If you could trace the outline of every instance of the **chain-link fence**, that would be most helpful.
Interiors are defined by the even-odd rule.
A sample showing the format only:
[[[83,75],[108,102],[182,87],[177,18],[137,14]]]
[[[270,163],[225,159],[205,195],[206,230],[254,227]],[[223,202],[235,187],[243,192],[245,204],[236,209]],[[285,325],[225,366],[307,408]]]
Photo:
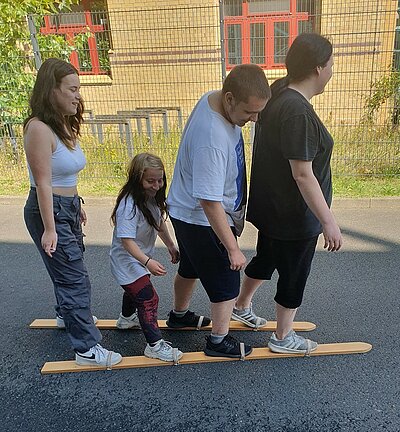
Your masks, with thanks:
[[[168,1],[124,2],[124,9],[114,0],[102,1],[83,1],[69,12],[43,16],[28,16],[25,22],[7,24],[25,26],[25,40],[19,40],[17,48],[18,58],[2,59],[1,70],[4,78],[0,84],[0,143],[1,179],[4,184],[27,181],[21,124],[28,111],[28,98],[37,68],[47,57],[59,57],[71,61],[80,71],[83,96],[86,108],[85,121],[81,141],[89,163],[80,177],[96,184],[121,180],[129,157],[144,150],[159,154],[165,162],[170,179],[183,125],[195,103],[204,92],[219,88],[224,77],[235,64],[255,62],[263,68],[270,82],[285,74],[284,59],[288,48],[298,33],[313,31],[328,36],[334,45],[334,76],[323,94],[312,99],[317,111],[332,133],[336,142],[332,166],[335,175],[400,175],[399,109],[400,71],[397,1],[389,0],[282,0]],[[251,155],[251,127],[245,127],[248,163]]]

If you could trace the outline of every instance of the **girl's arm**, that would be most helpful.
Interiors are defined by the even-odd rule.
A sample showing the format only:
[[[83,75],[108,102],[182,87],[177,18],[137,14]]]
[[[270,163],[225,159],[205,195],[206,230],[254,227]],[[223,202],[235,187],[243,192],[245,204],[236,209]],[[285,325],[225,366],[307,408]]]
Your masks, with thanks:
[[[142,251],[135,241],[131,238],[121,238],[122,244],[126,251],[136,259],[144,266],[155,276],[162,276],[166,274],[166,270],[164,266],[157,261],[149,257],[145,254]]]
[[[323,234],[325,242],[323,247],[328,249],[328,251],[336,251],[340,249],[343,242],[341,233],[332,213],[327,204],[323,195],[319,184],[312,170],[312,161],[293,160],[289,160],[293,177],[299,189],[301,194],[307,205],[320,222],[323,228]]]
[[[44,227],[44,232],[42,236],[41,243],[42,247],[47,255],[51,257],[57,246],[57,236],[53,211],[53,203],[51,177],[52,177],[51,159],[53,150],[55,147],[55,140],[54,135],[47,125],[42,122],[34,119],[27,127],[25,138],[25,149],[27,160],[31,169],[33,177],[35,181],[38,201],[40,212]]]
[[[167,248],[170,254],[171,258],[171,262],[174,264],[178,263],[180,258],[179,251],[175,245],[169,233],[168,227],[164,220],[161,220],[160,229],[158,232],[158,235]]]

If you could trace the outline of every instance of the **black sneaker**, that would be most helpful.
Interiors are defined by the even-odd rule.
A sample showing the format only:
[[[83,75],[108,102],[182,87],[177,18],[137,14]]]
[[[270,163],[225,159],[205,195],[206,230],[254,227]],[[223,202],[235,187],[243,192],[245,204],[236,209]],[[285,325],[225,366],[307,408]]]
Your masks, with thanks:
[[[241,352],[240,345],[241,343],[236,339],[230,335],[226,335],[223,340],[219,344],[215,344],[211,342],[211,337],[209,336],[206,337],[206,346],[203,352],[208,356],[222,357],[237,358],[241,358],[243,355]],[[244,349],[244,356],[248,355],[252,352],[253,348],[251,346],[243,344]]]
[[[170,311],[168,320],[166,322],[167,326],[171,328],[183,328],[187,327],[198,328],[207,326],[211,323],[211,319],[207,317],[197,315],[193,312],[188,310],[183,317],[179,317],[172,311]]]

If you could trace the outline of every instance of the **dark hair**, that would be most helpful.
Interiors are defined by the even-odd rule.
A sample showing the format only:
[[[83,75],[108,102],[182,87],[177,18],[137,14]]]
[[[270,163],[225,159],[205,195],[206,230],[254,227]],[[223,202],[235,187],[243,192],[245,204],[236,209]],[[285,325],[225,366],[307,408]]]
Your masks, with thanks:
[[[303,33],[296,37],[288,51],[285,61],[288,75],[275,81],[271,86],[273,96],[278,94],[292,82],[298,82],[303,80],[313,74],[318,66],[323,67],[326,65],[332,55],[333,50],[331,42],[327,38],[315,33]]]
[[[146,196],[142,184],[142,179],[145,171],[149,168],[158,169],[163,171],[163,187],[158,190],[155,196],[155,201],[161,212],[161,216],[165,216],[167,212],[166,207],[166,192],[167,184],[164,166],[161,159],[157,156],[149,153],[140,153],[133,158],[128,169],[128,178],[125,184],[121,189],[119,193],[111,216],[111,220],[115,227],[116,224],[116,213],[119,205],[122,200],[123,199],[127,200],[128,196],[131,196],[135,203],[135,204],[143,214],[148,223],[153,227],[158,230],[161,228],[146,205]]]
[[[258,66],[254,64],[242,64],[234,67],[227,76],[224,81],[222,91],[223,95],[230,91],[237,102],[247,102],[250,96],[254,96],[260,99],[269,99],[271,96],[271,91],[267,79],[263,70]]]
[[[83,120],[82,117],[84,106],[81,98],[79,102],[76,114],[69,116],[64,116],[58,109],[54,102],[53,90],[60,86],[62,78],[73,73],[79,75],[77,69],[71,64],[59,59],[53,58],[49,58],[40,66],[30,100],[30,105],[31,113],[24,123],[24,129],[31,118],[35,117],[47,124],[69,149],[74,149],[72,143],[80,134],[80,126]]]

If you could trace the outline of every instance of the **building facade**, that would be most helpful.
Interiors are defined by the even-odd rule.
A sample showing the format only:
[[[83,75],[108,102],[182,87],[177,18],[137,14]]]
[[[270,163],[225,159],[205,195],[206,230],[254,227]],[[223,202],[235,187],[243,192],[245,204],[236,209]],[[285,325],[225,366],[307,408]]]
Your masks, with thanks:
[[[393,67],[398,0],[226,0],[222,2],[215,0],[194,1],[184,0],[149,0],[145,2],[127,0],[122,3],[116,0],[98,1],[85,0],[71,13],[47,19],[40,32],[63,34],[72,45],[86,34],[85,44],[72,53],[71,60],[81,70],[84,96],[88,107],[96,114],[111,115],[123,110],[133,110],[145,107],[179,107],[185,118],[202,93],[220,87],[222,79],[234,65],[242,63],[257,63],[262,67],[271,83],[285,74],[284,60],[288,47],[299,33],[312,31],[325,35],[333,42],[335,63],[333,79],[322,96],[316,98],[315,103],[322,117],[334,125],[354,125],[362,118],[366,99],[373,91],[372,84],[390,72]]]

